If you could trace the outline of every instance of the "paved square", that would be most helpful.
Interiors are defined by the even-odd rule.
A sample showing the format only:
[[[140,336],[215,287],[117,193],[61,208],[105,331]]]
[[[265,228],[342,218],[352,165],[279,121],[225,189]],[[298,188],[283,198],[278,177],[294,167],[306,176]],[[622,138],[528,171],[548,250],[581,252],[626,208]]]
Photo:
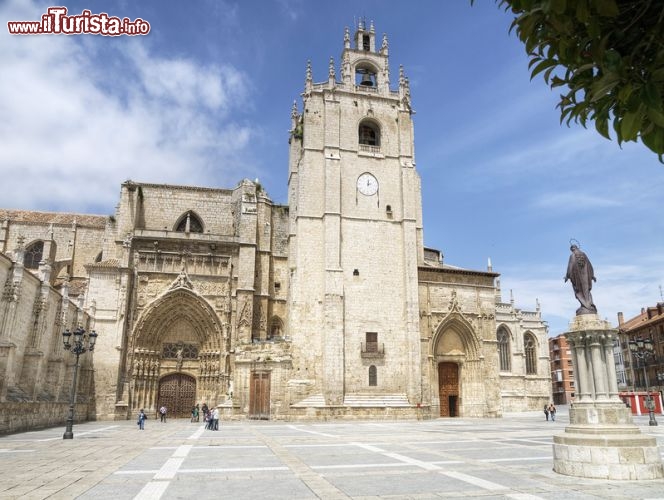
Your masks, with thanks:
[[[552,435],[563,431],[569,420],[563,407],[556,422],[548,422],[537,412],[510,414],[501,419],[440,419],[429,421],[287,422],[242,421],[223,422],[219,432],[206,431],[201,423],[173,419],[165,424],[149,419],[143,432],[138,430],[134,422],[93,422],[74,426],[74,440],[62,440],[62,427],[0,437],[0,498],[55,499],[174,499],[216,497],[239,499],[372,499],[493,498],[530,499],[664,498],[664,481],[604,481],[562,476],[552,472]],[[647,417],[638,417],[634,420],[643,432],[654,435],[664,451],[664,427],[649,427]]]

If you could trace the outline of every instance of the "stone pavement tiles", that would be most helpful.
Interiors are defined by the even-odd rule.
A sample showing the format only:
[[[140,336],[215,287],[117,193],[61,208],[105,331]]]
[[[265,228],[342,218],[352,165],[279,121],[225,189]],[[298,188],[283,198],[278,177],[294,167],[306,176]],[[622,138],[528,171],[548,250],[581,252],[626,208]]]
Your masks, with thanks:
[[[552,435],[562,431],[569,421],[564,407],[556,422],[546,422],[540,412],[510,414],[501,419],[440,419],[428,421],[288,422],[243,421],[223,422],[218,432],[204,430],[203,424],[174,419],[164,424],[154,420],[147,421],[145,430],[140,432],[134,422],[91,422],[74,426],[74,440],[63,440],[61,427],[0,437],[0,498],[43,499],[180,499],[210,496],[237,499],[370,499],[495,498],[530,499],[664,498],[664,481],[613,481],[582,479],[560,475],[552,472]],[[643,432],[655,435],[661,448],[664,443],[664,427],[649,427],[645,416],[634,419]]]

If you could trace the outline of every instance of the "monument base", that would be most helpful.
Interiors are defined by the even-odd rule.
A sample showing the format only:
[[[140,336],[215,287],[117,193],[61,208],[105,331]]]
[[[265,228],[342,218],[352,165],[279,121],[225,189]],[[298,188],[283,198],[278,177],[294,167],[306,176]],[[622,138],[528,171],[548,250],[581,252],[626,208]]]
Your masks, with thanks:
[[[664,469],[655,437],[642,434],[640,430],[632,421],[631,412],[619,398],[613,356],[613,345],[617,331],[595,314],[584,314],[575,317],[570,324],[570,331],[564,334],[573,351],[578,400],[570,410],[570,424],[562,435],[554,436],[553,452],[554,456],[553,470],[558,473],[573,476],[598,479],[627,480],[659,479],[664,477]]]
[[[631,421],[631,413],[622,403],[607,402],[576,406],[570,409],[570,420],[572,424],[566,427],[564,435],[554,436],[553,452],[554,456],[553,470],[558,473],[572,476],[601,479],[627,480],[659,479],[664,477],[664,472],[657,443],[654,437],[644,435]]]

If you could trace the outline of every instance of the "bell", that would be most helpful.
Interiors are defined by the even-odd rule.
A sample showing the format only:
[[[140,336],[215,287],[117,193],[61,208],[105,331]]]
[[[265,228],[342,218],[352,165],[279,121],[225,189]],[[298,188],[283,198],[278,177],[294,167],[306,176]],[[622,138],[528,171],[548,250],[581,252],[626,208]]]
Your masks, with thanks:
[[[361,80],[360,85],[361,86],[373,87],[374,83],[369,73],[364,73]]]

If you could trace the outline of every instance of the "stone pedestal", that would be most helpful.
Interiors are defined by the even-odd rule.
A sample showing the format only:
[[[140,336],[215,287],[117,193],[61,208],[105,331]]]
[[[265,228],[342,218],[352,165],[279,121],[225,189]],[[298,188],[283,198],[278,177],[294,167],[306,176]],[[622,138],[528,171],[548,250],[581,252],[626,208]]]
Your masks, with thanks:
[[[553,452],[554,456],[554,471],[566,475],[591,478],[621,480],[657,479],[664,477],[664,470],[655,437],[645,436],[633,423],[630,411],[619,398],[613,353],[613,343],[618,331],[594,314],[576,316],[570,325],[570,331],[565,334],[571,349],[575,372],[576,400],[570,411],[570,425],[565,428],[565,434],[554,436]]]

